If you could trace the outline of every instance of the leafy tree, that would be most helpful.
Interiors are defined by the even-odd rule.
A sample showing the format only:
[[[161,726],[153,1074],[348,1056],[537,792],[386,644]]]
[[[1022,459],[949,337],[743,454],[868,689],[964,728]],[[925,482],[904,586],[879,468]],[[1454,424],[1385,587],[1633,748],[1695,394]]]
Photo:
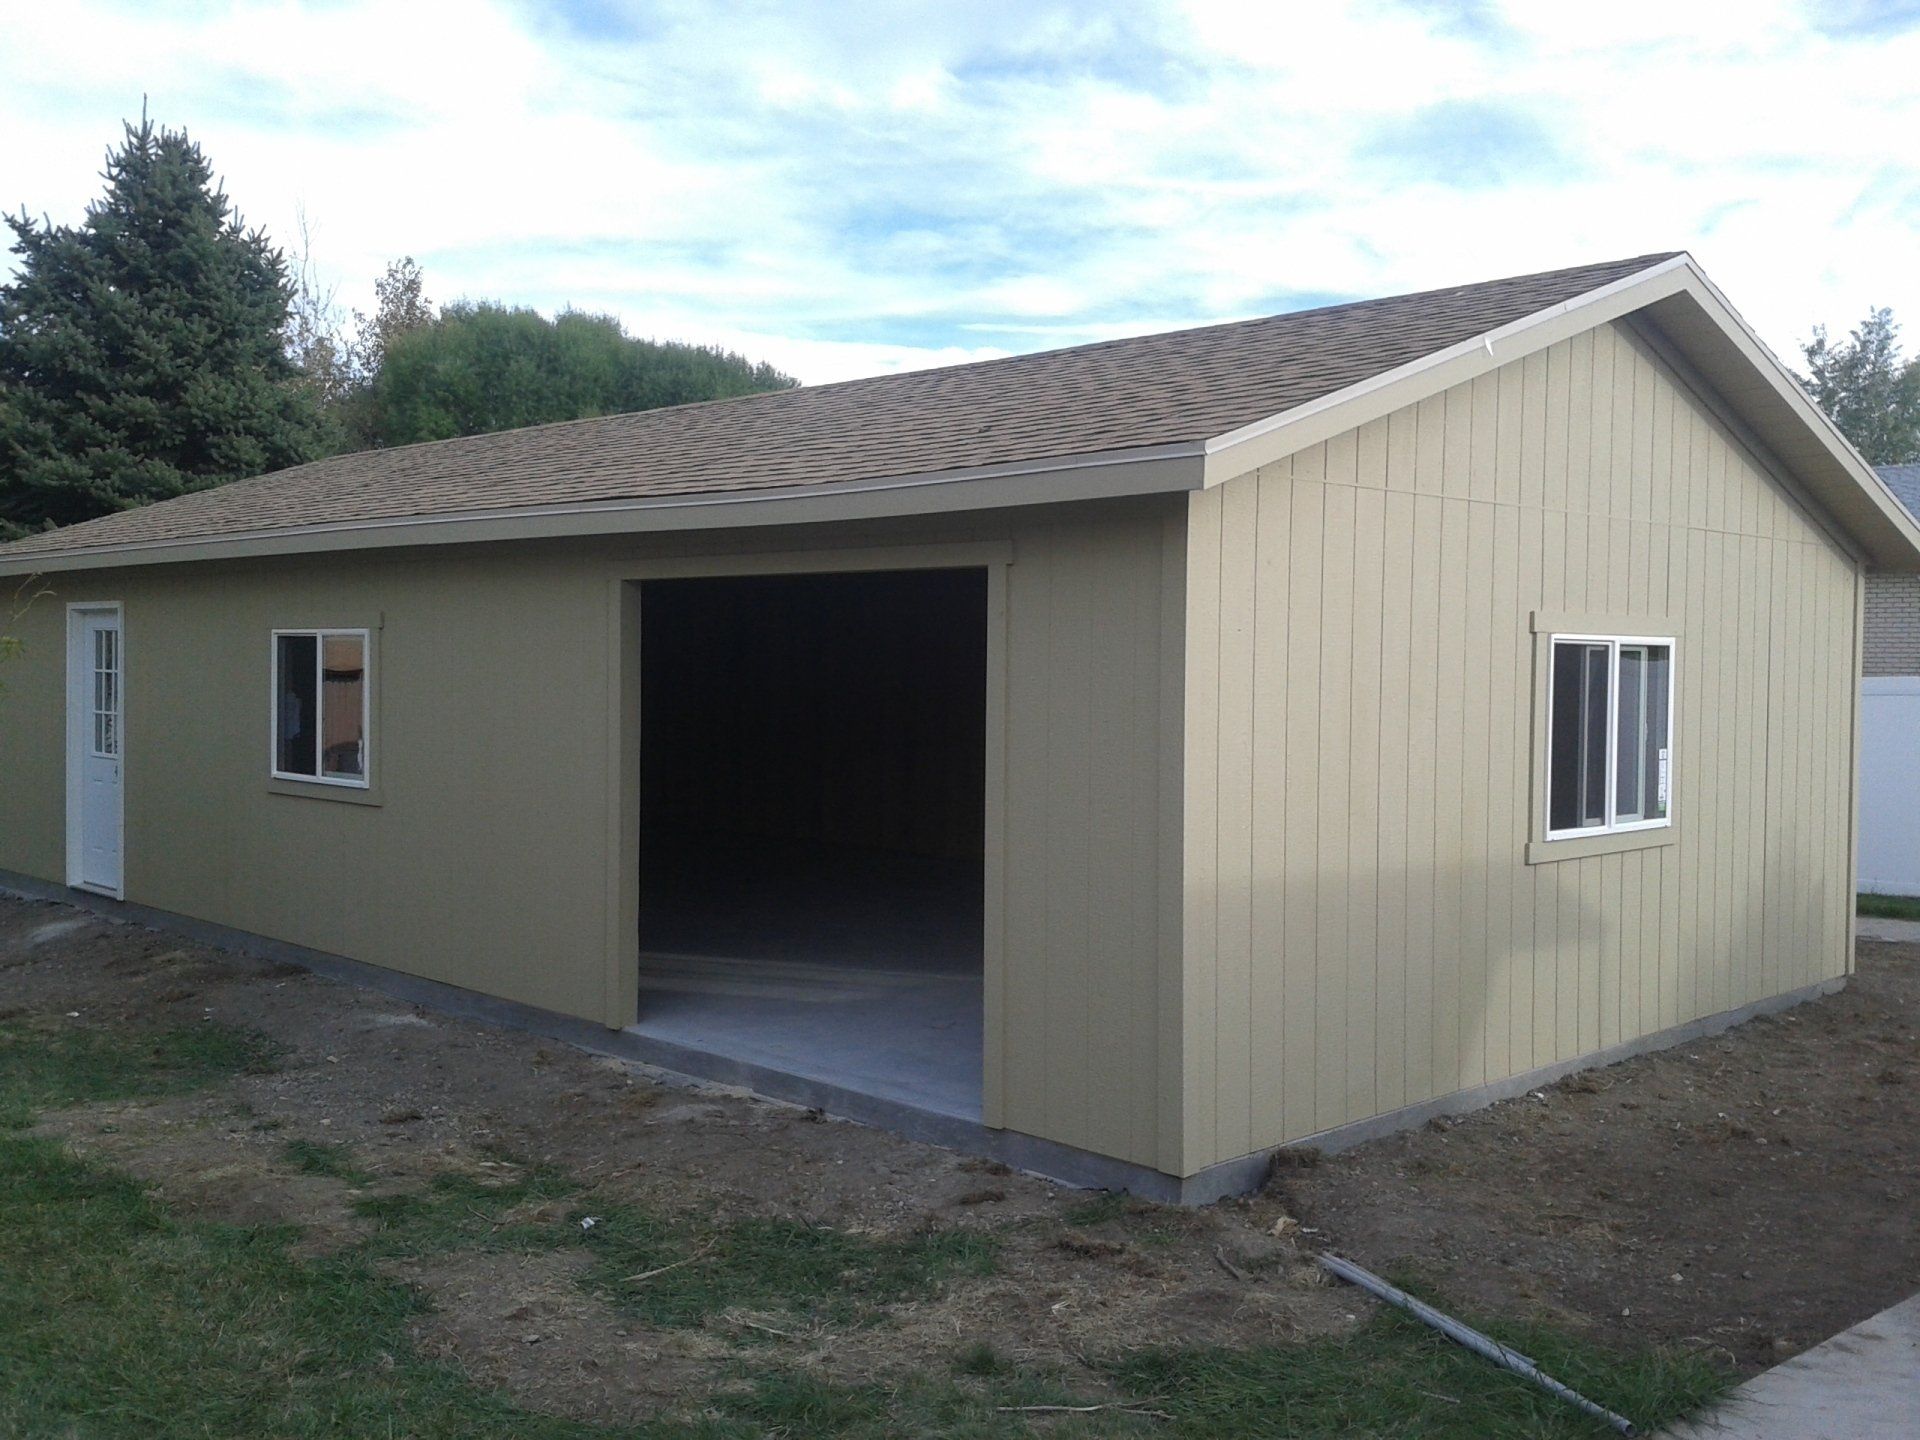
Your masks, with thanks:
[[[1812,340],[1802,347],[1809,372],[1800,381],[1868,462],[1879,465],[1920,461],[1920,359],[1902,360],[1898,326],[1889,308],[1871,309],[1865,320],[1841,342],[1830,342],[1825,326],[1815,326]]]
[[[375,284],[377,307],[373,317],[355,309],[350,328],[336,299],[337,288],[323,283],[312,255],[312,230],[303,211],[300,217],[300,246],[292,267],[292,292],[285,348],[299,375],[298,384],[316,407],[322,427],[321,446],[327,455],[370,447],[380,442],[369,390],[389,345],[401,335],[433,322],[436,314],[424,294],[424,274],[411,256],[391,262]]]
[[[294,385],[294,368],[283,347],[290,291],[282,257],[262,233],[245,227],[198,146],[182,131],[158,130],[144,117],[107,156],[104,193],[77,229],[8,216],[21,269],[13,282],[0,288],[0,528],[13,531],[77,521],[299,462],[315,453],[317,432],[311,403]]]
[[[380,444],[394,445],[793,387],[796,381],[775,369],[714,348],[630,338],[614,317],[567,311],[550,320],[529,309],[463,302],[447,307],[435,321],[392,340],[369,390]]]
[[[376,311],[372,318],[355,311],[361,365],[368,378],[378,373],[390,346],[401,336],[431,324],[436,318],[434,309],[425,296],[423,271],[410,255],[389,263],[384,275],[375,281]]]
[[[285,350],[296,371],[295,387],[302,392],[320,421],[319,449],[331,455],[352,448],[347,416],[353,400],[363,386],[359,348],[346,328],[336,288],[323,282],[313,256],[313,229],[303,209],[298,218],[299,248],[290,267],[291,292],[285,334]]]

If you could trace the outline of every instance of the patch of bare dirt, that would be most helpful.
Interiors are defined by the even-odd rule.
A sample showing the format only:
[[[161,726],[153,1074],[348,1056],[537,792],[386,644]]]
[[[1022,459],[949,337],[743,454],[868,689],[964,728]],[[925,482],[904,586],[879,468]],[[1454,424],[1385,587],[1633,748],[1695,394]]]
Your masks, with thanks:
[[[363,1239],[369,1228],[352,1210],[352,1200],[365,1191],[340,1179],[303,1172],[282,1158],[284,1138],[235,1115],[231,1103],[195,1096],[146,1103],[90,1105],[43,1116],[36,1131],[64,1139],[76,1153],[111,1165],[150,1185],[179,1213],[242,1226],[294,1224],[302,1229],[299,1254],[324,1254]]]
[[[292,970],[43,904],[0,897],[0,999],[29,1016],[77,1024],[167,1026],[210,1019],[266,1032],[286,1047],[281,1067],[182,1098],[63,1112],[44,1123],[83,1151],[136,1174],[184,1209],[224,1220],[301,1224],[317,1252],[350,1244],[363,1232],[356,1196],[415,1187],[447,1170],[485,1181],[511,1157],[559,1166],[589,1186],[569,1206],[628,1204],[716,1221],[777,1216],[885,1238],[942,1226],[990,1234],[999,1248],[993,1275],[951,1281],[938,1296],[892,1307],[885,1323],[848,1332],[772,1314],[720,1313],[697,1331],[652,1331],[617,1313],[575,1283],[576,1251],[523,1256],[466,1253],[389,1267],[435,1300],[417,1335],[428,1352],[453,1358],[527,1407],[588,1420],[630,1421],[714,1388],[737,1363],[804,1366],[831,1378],[857,1380],[943,1369],[959,1352],[984,1341],[1005,1359],[1064,1367],[1084,1390],[1100,1387],[1085,1361],[1131,1345],[1267,1343],[1337,1332],[1363,1311],[1356,1295],[1323,1285],[1292,1233],[1278,1236],[1242,1207],[1183,1212],[1143,1205],[1104,1219],[1077,1215],[1088,1194],[885,1133],[712,1087],[693,1087],[525,1034],[485,1028]],[[284,1157],[290,1139],[344,1146],[367,1185],[303,1173]]]
[[[636,1424],[712,1388],[715,1374],[735,1349],[725,1339],[703,1330],[652,1330],[629,1321],[581,1288],[576,1278],[592,1257],[578,1251],[517,1255],[461,1253],[391,1266],[392,1273],[424,1290],[434,1303],[432,1311],[412,1327],[421,1354],[457,1362],[480,1383],[507,1392],[522,1408],[605,1424]]]
[[[1840,993],[1663,1053],[1575,1076],[1535,1095],[1282,1173],[1254,1213],[1286,1208],[1320,1231],[1323,1241],[1375,1269],[1405,1265],[1489,1313],[1531,1308],[1618,1342],[1701,1339],[1725,1349],[1744,1371],[1766,1368],[1920,1290],[1920,946],[1862,943],[1857,974]]]

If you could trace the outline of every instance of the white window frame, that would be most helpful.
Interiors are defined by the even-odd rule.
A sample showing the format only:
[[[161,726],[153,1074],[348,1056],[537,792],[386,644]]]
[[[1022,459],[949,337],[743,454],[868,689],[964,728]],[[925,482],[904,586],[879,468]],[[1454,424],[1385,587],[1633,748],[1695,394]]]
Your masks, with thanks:
[[[1545,746],[1545,789],[1541,801],[1549,818],[1551,814],[1553,759],[1552,717],[1554,713],[1555,649],[1560,642],[1608,645],[1609,678],[1606,722],[1607,758],[1604,791],[1607,821],[1601,825],[1545,831],[1545,839],[1550,842],[1672,828],[1675,812],[1675,787],[1676,681],[1678,669],[1678,648],[1676,636],[1554,631],[1547,635],[1546,666],[1547,689]],[[1667,738],[1666,815],[1655,819],[1620,821],[1616,819],[1619,747],[1620,651],[1622,647],[1664,647],[1668,648],[1666,726]]]
[[[361,790],[371,789],[373,768],[372,743],[372,695],[374,683],[374,655],[370,629],[354,627],[290,627],[271,630],[269,645],[269,772],[272,779],[304,785],[318,785]],[[279,641],[284,637],[311,637],[315,638],[316,771],[323,769],[324,665],[325,640],[330,637],[357,637],[361,643],[365,668],[361,696],[362,774],[359,778],[287,772],[278,768],[280,725]]]

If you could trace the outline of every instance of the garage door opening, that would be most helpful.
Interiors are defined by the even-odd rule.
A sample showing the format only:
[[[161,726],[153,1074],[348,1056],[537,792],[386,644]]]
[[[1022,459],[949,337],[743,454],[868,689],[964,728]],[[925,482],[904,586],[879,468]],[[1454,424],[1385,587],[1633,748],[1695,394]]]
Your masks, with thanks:
[[[661,1039],[803,1078],[975,1120],[981,1111],[987,574],[968,569],[650,581],[641,586],[640,1031]]]

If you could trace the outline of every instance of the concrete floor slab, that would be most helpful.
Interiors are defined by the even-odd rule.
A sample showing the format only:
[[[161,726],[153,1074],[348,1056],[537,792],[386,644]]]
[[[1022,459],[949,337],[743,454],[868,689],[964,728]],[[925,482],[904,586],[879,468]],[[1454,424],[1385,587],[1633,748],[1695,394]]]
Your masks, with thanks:
[[[1669,1440],[1911,1440],[1920,1434],[1920,1295],[1915,1296],[1740,1386],[1724,1404],[1700,1419],[1662,1433]]]
[[[983,878],[979,863],[733,836],[668,832],[652,835],[642,850],[654,858],[643,873],[638,1021],[627,1034],[664,1045],[681,1058],[708,1057],[706,1073],[738,1073],[803,1081],[798,1088],[858,1093],[934,1115],[978,1123],[983,1115]]]
[[[872,966],[651,954],[643,956],[639,1020],[627,1033],[947,1116],[978,1122],[982,1112],[983,997],[981,976],[883,970]]]

